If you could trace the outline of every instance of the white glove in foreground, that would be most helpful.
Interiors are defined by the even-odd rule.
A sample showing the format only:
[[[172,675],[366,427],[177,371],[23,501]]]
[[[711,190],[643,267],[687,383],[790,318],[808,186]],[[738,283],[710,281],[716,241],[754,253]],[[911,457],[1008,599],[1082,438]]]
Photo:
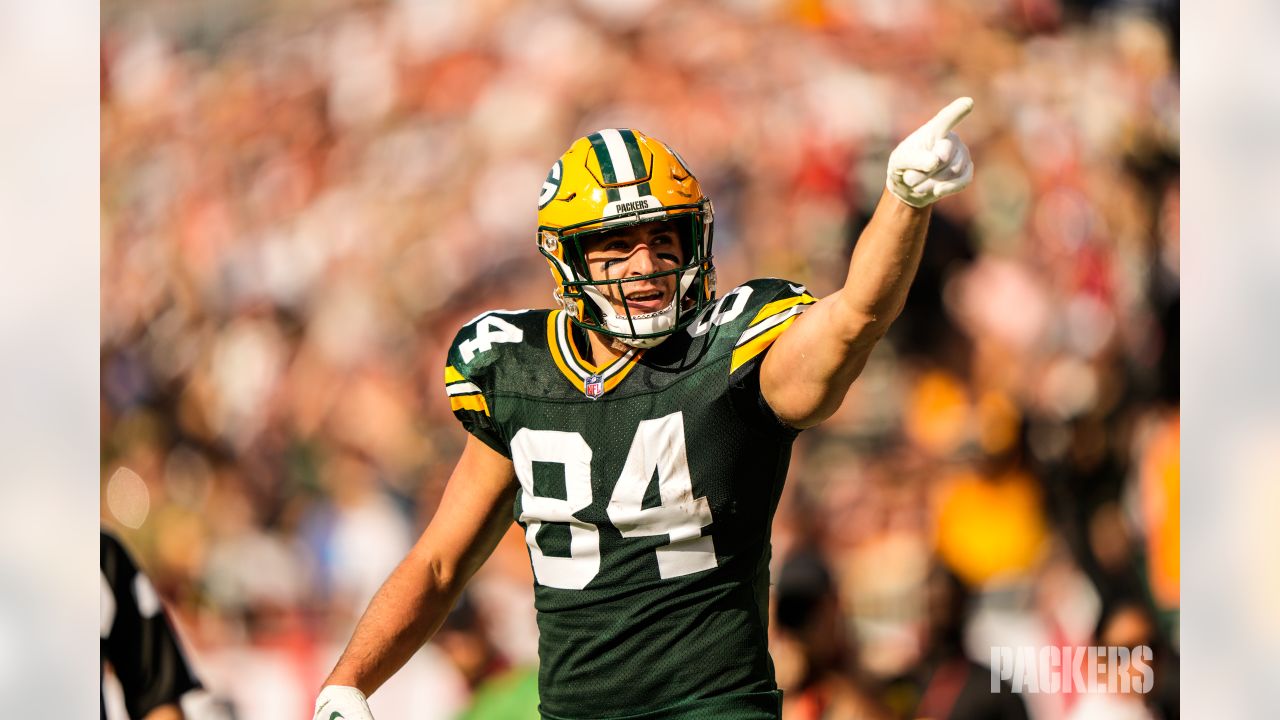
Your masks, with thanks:
[[[973,109],[974,101],[966,96],[954,101],[940,111],[936,116],[903,140],[891,154],[888,162],[887,187],[895,196],[913,207],[922,208],[948,195],[958,192],[968,186],[973,176],[973,166],[968,149],[953,130]]]
[[[313,720],[374,720],[367,703],[365,695],[355,687],[331,685],[323,688],[317,698]]]

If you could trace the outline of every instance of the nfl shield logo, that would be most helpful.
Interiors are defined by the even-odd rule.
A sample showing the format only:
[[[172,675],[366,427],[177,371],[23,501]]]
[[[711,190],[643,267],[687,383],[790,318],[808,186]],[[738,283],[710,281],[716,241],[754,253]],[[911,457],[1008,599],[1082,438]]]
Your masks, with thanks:
[[[587,397],[594,400],[600,397],[604,391],[602,375],[594,374],[587,377],[584,381],[584,391]]]

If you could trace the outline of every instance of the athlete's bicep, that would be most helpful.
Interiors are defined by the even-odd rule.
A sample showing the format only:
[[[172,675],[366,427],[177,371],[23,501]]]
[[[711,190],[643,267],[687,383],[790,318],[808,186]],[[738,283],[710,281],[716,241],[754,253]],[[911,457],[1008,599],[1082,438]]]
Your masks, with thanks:
[[[870,325],[872,319],[834,317],[843,309],[835,293],[814,303],[780,335],[762,361],[760,383],[762,396],[781,420],[795,428],[811,427],[826,419],[837,410],[852,383],[861,372],[876,339],[865,333],[841,332],[836,329]]]
[[[512,511],[516,486],[514,466],[510,460],[473,435],[469,435],[462,454],[449,480],[437,511],[412,552],[422,560],[432,564],[448,583],[464,583],[488,557],[513,521]]]

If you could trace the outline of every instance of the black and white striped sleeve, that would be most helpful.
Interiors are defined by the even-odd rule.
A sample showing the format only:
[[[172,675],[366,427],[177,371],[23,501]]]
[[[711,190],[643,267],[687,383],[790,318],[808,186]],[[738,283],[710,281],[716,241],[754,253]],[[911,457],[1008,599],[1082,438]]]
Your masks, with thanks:
[[[120,682],[130,718],[141,718],[159,706],[178,703],[183,694],[200,686],[189,666],[165,611],[151,582],[137,567],[117,538],[103,531],[100,537],[101,614],[100,637],[102,663],[109,663]]]

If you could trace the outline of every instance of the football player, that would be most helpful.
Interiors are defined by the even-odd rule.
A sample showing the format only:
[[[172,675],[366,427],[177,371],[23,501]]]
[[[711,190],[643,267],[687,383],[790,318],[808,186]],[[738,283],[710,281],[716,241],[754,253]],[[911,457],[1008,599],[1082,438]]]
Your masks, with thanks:
[[[904,140],[890,156],[885,192],[854,250],[844,288],[819,301],[801,285],[778,279],[753,280],[717,297],[712,256],[713,207],[685,162],[666,144],[631,129],[606,129],[577,140],[552,167],[539,198],[537,245],[556,283],[554,310],[490,311],[464,325],[450,349],[443,379],[453,411],[470,435],[435,516],[411,552],[376,594],[316,702],[316,719],[369,719],[365,696],[386,681],[440,626],[455,598],[514,520],[523,527],[532,564],[540,639],[539,712],[546,718],[778,718],[781,704],[767,647],[770,529],[795,436],[833,414],[903,304],[921,256],[932,203],[967,186],[973,175],[968,149],[952,130],[972,110],[972,100],[961,97]]]
[[[138,567],[117,537],[103,530],[100,534],[101,619],[100,646],[100,676],[105,676],[107,663],[119,680],[129,718],[150,720],[181,720],[184,716],[180,702],[183,695],[201,687],[186,659],[171,623],[149,579]],[[102,720],[107,718],[105,698],[100,707]]]

